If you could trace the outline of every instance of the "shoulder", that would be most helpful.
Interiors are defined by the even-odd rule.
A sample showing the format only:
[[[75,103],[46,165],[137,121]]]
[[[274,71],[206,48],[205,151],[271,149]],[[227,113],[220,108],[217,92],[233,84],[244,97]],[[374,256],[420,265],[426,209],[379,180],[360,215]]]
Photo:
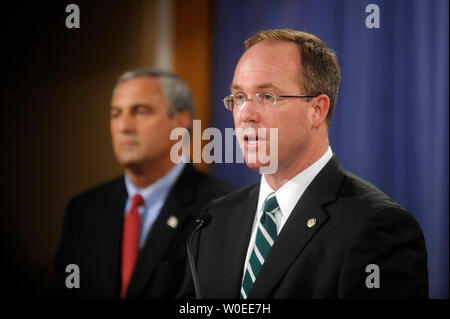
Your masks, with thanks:
[[[403,209],[398,203],[373,184],[366,180],[350,172],[346,171],[344,173],[345,177],[345,181],[341,190],[340,196],[349,200],[350,201],[354,200],[355,202],[372,206],[376,210],[380,210],[390,208],[394,208]]]
[[[413,214],[377,187],[363,178],[359,177],[352,173],[345,171],[345,180],[340,191],[336,204],[339,208],[340,213],[350,218],[361,227],[357,227],[365,232],[370,228],[385,230],[389,229],[398,233],[398,229],[407,230],[416,230],[418,234],[421,233],[421,228]]]
[[[250,196],[254,195],[254,193],[259,191],[259,182],[252,184],[243,188],[238,189],[224,196],[215,199],[208,204],[205,210],[211,210],[209,211],[219,212],[223,211],[227,212],[234,206],[239,203],[244,202],[248,200]]]
[[[339,193],[339,200],[350,208],[356,208],[354,209],[365,208],[365,212],[375,212],[387,210],[399,210],[406,211],[401,205],[377,187],[368,181],[348,171],[344,171],[345,179],[343,184]]]
[[[183,184],[184,187],[189,187],[193,188],[203,196],[208,197],[216,198],[230,193],[238,189],[233,185],[229,183],[197,169],[191,164],[187,164],[183,172],[176,183]]]
[[[69,200],[68,207],[71,208],[80,208],[84,206],[98,205],[102,203],[112,197],[121,196],[126,196],[126,189],[123,175],[112,180],[108,181],[96,186],[86,190],[73,197]]]
[[[331,160],[317,176],[303,196],[304,200],[308,198],[310,205],[316,204],[321,206],[328,214],[330,218],[340,226],[340,229],[348,230],[348,234],[365,229],[367,224],[373,222],[376,224],[383,223],[400,226],[399,220],[406,221],[406,224],[416,225],[418,229],[418,224],[413,215],[393,199],[377,187],[368,181],[344,169],[340,164],[334,155]]]
[[[83,223],[93,216],[96,216],[112,203],[117,203],[117,200],[126,199],[127,194],[123,176],[122,176],[86,190],[75,196],[70,199],[69,200],[66,206],[66,210],[63,223],[65,229],[72,229],[81,223]]]

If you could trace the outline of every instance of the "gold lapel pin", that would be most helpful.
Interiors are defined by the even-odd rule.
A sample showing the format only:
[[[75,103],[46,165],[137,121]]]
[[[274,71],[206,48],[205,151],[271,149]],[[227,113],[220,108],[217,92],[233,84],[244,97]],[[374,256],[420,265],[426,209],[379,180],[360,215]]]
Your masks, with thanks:
[[[309,220],[308,218],[307,224],[306,224],[308,228],[311,228],[315,226],[317,222],[316,218],[310,218]]]
[[[170,216],[167,221],[166,224],[170,227],[174,229],[176,229],[178,225],[178,218],[174,216]]]

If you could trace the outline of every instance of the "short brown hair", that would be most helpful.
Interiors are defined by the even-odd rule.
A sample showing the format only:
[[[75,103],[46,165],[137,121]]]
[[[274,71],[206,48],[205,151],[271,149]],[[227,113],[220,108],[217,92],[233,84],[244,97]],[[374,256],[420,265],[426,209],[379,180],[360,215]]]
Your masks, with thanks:
[[[322,40],[315,36],[305,32],[288,29],[274,29],[260,31],[245,41],[244,44],[245,51],[257,43],[266,40],[274,40],[289,41],[298,44],[301,50],[301,55],[302,75],[304,79],[302,89],[306,92],[302,92],[303,94],[326,93],[330,99],[330,107],[327,116],[327,124],[329,125],[336,102],[341,78],[340,73],[340,69],[335,52],[328,47]]]

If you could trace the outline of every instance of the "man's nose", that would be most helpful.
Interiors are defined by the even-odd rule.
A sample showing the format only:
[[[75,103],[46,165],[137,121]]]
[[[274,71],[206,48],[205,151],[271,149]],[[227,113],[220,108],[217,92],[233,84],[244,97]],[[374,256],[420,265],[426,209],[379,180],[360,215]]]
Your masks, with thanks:
[[[123,133],[130,132],[134,131],[135,127],[135,125],[133,117],[128,114],[123,114],[119,119],[119,131]]]
[[[247,99],[241,106],[237,107],[238,116],[241,122],[259,122],[261,107],[256,99],[252,98],[253,99]]]

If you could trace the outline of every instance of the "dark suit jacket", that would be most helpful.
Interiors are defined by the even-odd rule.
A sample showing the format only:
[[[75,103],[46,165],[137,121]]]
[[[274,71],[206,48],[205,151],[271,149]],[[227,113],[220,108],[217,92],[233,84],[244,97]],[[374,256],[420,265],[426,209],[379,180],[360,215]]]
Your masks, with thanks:
[[[428,297],[427,259],[423,233],[412,215],[371,184],[344,170],[334,155],[308,187],[296,205],[270,251],[247,298],[424,298]],[[204,298],[239,298],[245,260],[258,199],[259,183],[214,201],[208,205],[203,213],[211,215],[211,222],[196,236],[196,262],[201,293]],[[375,275],[373,271],[365,273],[368,264],[376,264],[379,268],[380,288],[369,289],[366,285],[366,277]],[[193,287],[189,274],[178,297],[184,298],[193,296]],[[311,218],[316,218],[317,222],[312,228],[307,227],[307,221]]]
[[[70,201],[65,218],[60,246],[55,259],[55,278],[53,293],[57,297],[108,298],[118,298],[120,293],[121,244],[124,210],[127,195],[123,176],[113,181],[88,191]],[[213,199],[229,193],[236,188],[195,169],[191,164],[187,164],[180,176],[169,193],[165,203],[148,236],[145,246],[140,252],[127,292],[127,298],[171,298],[178,290],[183,279],[186,263],[186,241],[194,225],[193,221],[207,203]],[[65,280],[69,274],[64,272],[67,264],[77,264],[80,269],[80,288],[66,289]],[[178,228],[174,229],[165,224],[171,215],[178,217]]]

